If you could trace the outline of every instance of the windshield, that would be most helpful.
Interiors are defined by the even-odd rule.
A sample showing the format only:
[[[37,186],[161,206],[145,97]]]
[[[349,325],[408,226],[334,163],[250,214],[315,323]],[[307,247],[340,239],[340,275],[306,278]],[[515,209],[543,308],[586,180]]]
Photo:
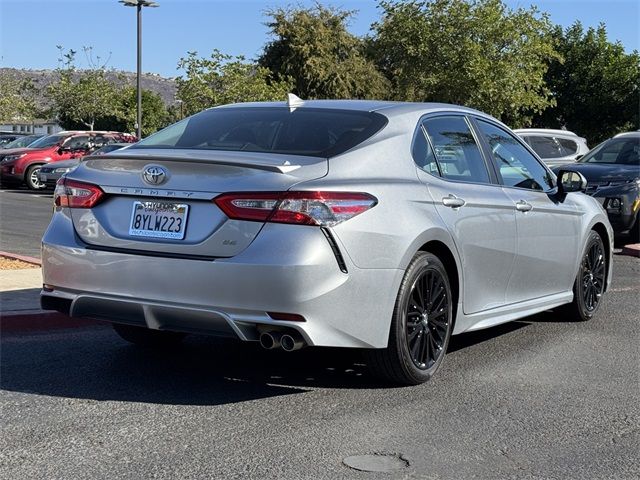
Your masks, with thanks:
[[[359,111],[307,108],[300,108],[290,111],[288,107],[235,107],[231,108],[217,108],[204,111],[166,128],[129,148],[131,149],[154,148],[224,150],[231,151],[264,152],[325,157],[335,156],[355,146],[379,131],[387,122],[386,117],[376,113]]]
[[[6,149],[19,148],[23,148],[28,146],[36,140],[42,136],[36,135],[30,135],[28,136],[20,137],[11,142],[2,146]]]
[[[625,137],[621,138],[613,138],[599,145],[579,160],[579,163],[592,163],[611,164],[634,165],[640,165],[640,137]]]
[[[29,145],[29,148],[43,148],[52,146],[57,144],[67,137],[66,135],[50,135],[39,139]]]

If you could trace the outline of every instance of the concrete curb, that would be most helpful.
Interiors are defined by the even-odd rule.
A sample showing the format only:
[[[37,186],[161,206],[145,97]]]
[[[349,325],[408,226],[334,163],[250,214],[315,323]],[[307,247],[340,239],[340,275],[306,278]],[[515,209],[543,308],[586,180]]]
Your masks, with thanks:
[[[624,255],[632,256],[640,258],[640,244],[634,244],[630,245],[627,245],[623,247],[621,253]]]
[[[0,256],[5,257],[10,259],[19,260],[28,263],[40,266],[43,264],[40,259],[33,257],[15,254],[7,252],[0,251]]]
[[[104,326],[106,323],[91,319],[81,318],[73,318],[57,312],[48,312],[42,311],[34,313],[28,313],[24,311],[15,311],[13,312],[3,312],[0,316],[0,330],[1,334],[8,333],[45,331],[63,329],[80,328],[96,326]]]

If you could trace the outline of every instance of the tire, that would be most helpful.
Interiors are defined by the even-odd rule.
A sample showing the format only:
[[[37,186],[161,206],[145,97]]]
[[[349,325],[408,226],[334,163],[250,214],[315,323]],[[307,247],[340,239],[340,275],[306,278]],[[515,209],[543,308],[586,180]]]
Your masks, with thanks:
[[[186,335],[182,333],[168,331],[152,330],[145,327],[141,327],[115,323],[112,326],[115,332],[123,339],[138,346],[149,348],[167,348],[177,346],[183,339]]]
[[[452,297],[449,279],[443,264],[435,255],[427,252],[419,252],[412,260],[406,271],[397,296],[391,324],[387,348],[367,351],[369,366],[374,374],[395,384],[416,385],[428,381],[439,368],[445,355],[453,327],[453,316]]]
[[[45,189],[46,185],[39,181],[37,177],[38,172],[42,165],[31,165],[27,170],[25,176],[25,182],[28,188],[32,190],[40,190]]]
[[[573,290],[574,297],[573,301],[560,309],[564,319],[570,321],[588,321],[595,315],[601,305],[601,298],[604,292],[608,263],[603,241],[600,235],[596,231],[591,231],[581,258],[579,269],[574,283]]]

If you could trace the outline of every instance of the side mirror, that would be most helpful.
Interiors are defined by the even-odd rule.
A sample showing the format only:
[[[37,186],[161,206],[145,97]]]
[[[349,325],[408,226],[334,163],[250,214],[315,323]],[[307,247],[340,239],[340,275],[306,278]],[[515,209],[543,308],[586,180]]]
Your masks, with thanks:
[[[587,188],[587,180],[582,174],[576,171],[566,170],[560,170],[557,179],[558,193],[563,194],[574,192],[585,192]]]
[[[69,152],[71,150],[67,147],[61,146],[58,149],[58,153],[61,154],[65,152]]]

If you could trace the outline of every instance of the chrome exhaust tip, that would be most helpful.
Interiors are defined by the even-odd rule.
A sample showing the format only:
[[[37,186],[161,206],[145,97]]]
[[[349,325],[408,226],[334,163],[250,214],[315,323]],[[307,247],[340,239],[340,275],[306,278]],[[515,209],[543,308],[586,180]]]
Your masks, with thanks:
[[[280,341],[282,347],[285,351],[289,352],[301,349],[306,345],[299,333],[295,332],[290,332],[292,333],[287,333],[281,336]]]
[[[282,334],[278,332],[272,331],[273,332],[266,331],[268,332],[262,332],[259,337],[259,342],[262,347],[267,350],[276,349],[281,346],[281,340]]]

